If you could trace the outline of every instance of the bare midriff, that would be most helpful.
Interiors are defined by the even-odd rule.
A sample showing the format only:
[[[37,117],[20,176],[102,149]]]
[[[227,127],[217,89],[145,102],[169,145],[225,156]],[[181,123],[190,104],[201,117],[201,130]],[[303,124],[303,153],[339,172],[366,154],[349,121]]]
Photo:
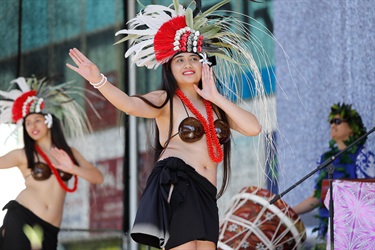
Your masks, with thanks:
[[[25,189],[17,196],[16,201],[25,207],[30,210],[37,216],[47,222],[57,227],[60,227],[62,219],[63,210],[65,197],[66,193],[59,184],[53,174],[49,179],[42,181],[37,181],[32,178],[32,176],[28,176],[25,180],[26,189]]]

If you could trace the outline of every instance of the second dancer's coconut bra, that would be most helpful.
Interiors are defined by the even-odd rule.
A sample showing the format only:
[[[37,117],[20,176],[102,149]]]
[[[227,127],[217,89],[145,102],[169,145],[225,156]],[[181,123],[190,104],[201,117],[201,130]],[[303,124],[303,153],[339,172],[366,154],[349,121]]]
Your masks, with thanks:
[[[38,181],[41,181],[49,179],[52,174],[52,171],[48,165],[42,162],[36,162],[31,172],[31,177],[32,175],[34,179]],[[66,181],[70,180],[73,175],[62,171],[61,170],[57,170],[60,176],[63,181]]]

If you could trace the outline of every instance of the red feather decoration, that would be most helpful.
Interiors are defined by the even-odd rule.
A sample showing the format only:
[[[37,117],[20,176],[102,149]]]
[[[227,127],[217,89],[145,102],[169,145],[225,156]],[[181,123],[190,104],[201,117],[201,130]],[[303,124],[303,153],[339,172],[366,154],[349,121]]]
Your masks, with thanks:
[[[23,106],[28,97],[32,96],[36,96],[36,92],[35,90],[31,90],[31,91],[26,92],[16,99],[12,108],[12,118],[14,122],[16,122],[20,119],[24,117],[23,116],[22,112]],[[30,105],[33,103],[29,103],[29,104],[27,107],[27,115],[29,112]]]
[[[175,37],[177,31],[187,26],[186,23],[185,16],[177,16],[162,25],[156,34],[154,38],[154,45],[155,57],[157,61],[163,63],[169,60],[174,54],[179,52],[174,50],[174,45],[173,45]]]

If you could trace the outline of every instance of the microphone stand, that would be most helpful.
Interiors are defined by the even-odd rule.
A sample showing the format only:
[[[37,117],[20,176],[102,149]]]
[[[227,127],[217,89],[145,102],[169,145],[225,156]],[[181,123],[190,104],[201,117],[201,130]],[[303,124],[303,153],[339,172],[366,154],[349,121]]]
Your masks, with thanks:
[[[365,134],[360,137],[344,149],[339,152],[335,155],[329,158],[319,165],[318,167],[298,181],[290,187],[280,194],[275,195],[274,198],[268,203],[272,204],[274,203],[301,183],[321,169],[327,168],[329,183],[330,194],[329,201],[329,211],[330,233],[330,242],[331,250],[334,250],[334,234],[333,229],[334,231],[333,222],[334,213],[333,210],[333,197],[332,182],[334,170],[334,166],[331,164],[336,158],[349,149],[365,138],[370,134],[375,131],[375,127],[369,131]]]

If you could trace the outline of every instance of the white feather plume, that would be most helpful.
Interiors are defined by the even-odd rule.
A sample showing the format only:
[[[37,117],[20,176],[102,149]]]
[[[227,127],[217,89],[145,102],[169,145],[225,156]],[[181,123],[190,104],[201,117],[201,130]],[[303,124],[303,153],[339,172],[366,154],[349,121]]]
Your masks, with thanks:
[[[156,61],[155,52],[153,48],[154,40],[154,36],[162,25],[166,22],[179,15],[185,15],[185,10],[183,6],[179,4],[178,11],[176,11],[170,7],[159,5],[149,5],[144,9],[134,18],[128,21],[128,25],[131,29],[124,29],[115,33],[115,35],[127,35],[129,36],[119,41],[120,43],[129,39],[134,39],[129,49],[125,54],[125,58],[130,56],[133,63],[140,67],[145,66],[150,69],[156,69],[161,63]],[[138,26],[142,28],[138,30]],[[143,29],[144,26],[147,29]]]

